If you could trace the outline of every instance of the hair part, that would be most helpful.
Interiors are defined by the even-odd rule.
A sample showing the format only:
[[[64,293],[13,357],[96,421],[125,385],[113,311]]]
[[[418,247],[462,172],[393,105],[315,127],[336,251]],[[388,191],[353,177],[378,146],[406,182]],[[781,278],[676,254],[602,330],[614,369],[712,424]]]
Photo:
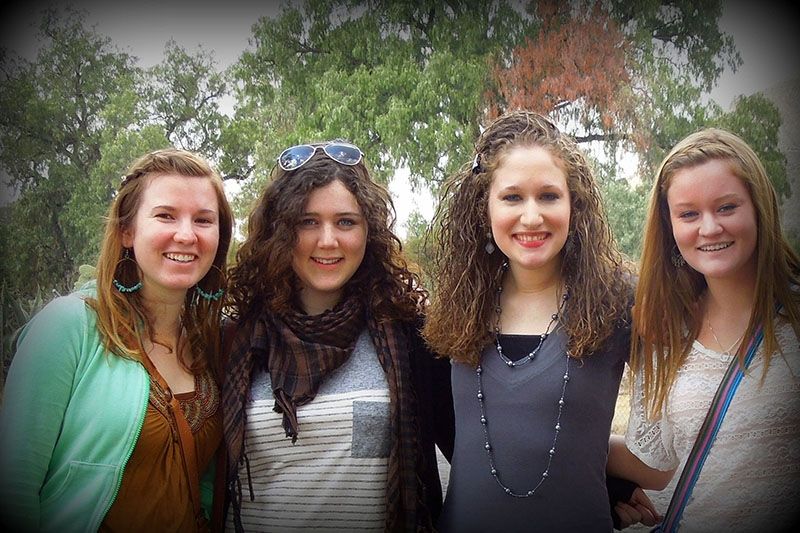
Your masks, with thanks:
[[[580,358],[597,350],[627,316],[632,297],[630,267],[616,247],[605,212],[601,195],[586,159],[573,140],[560,132],[554,124],[542,115],[526,111],[517,111],[503,115],[490,124],[477,140],[475,161],[465,165],[445,182],[432,227],[426,238],[426,245],[433,245],[433,279],[436,285],[424,331],[427,341],[435,351],[457,361],[476,366],[482,350],[491,339],[491,320],[495,293],[499,285],[504,254],[500,250],[488,255],[484,249],[490,230],[488,207],[489,191],[495,171],[503,162],[508,151],[516,147],[540,147],[548,151],[565,173],[570,196],[570,246],[563,249],[562,276],[570,295],[567,307],[565,329],[569,338],[568,349],[573,357]]]
[[[355,273],[345,285],[344,292],[362,294],[372,314],[380,320],[415,319],[419,312],[419,307],[427,296],[419,282],[418,276],[410,271],[402,254],[401,242],[392,231],[395,215],[393,203],[386,189],[373,181],[364,161],[352,166],[339,164],[319,149],[303,166],[286,172],[277,165],[273,170],[270,181],[254,205],[248,218],[247,237],[238,250],[236,264],[230,271],[232,315],[242,322],[254,320],[263,313],[286,314],[298,307],[299,282],[292,265],[293,250],[297,242],[297,227],[312,192],[335,181],[340,181],[354,197],[362,212],[367,228],[367,240],[364,258]]]
[[[146,189],[155,177],[166,175],[176,175],[190,179],[208,179],[217,196],[219,228],[219,241],[212,268],[198,283],[207,293],[226,288],[225,272],[227,252],[231,242],[234,220],[219,174],[202,157],[187,151],[170,148],[148,153],[133,162],[109,208],[97,268],[97,297],[87,299],[87,304],[97,312],[97,325],[104,345],[110,353],[140,361],[146,356],[142,341],[146,338],[153,341],[152,326],[140,292],[122,293],[113,285],[113,279],[141,280],[133,250],[129,250],[131,261],[124,260],[123,232],[132,228]],[[195,374],[216,361],[218,354],[219,325],[223,299],[208,301],[191,289],[186,292],[181,322],[186,331],[190,360],[184,360],[180,346],[175,347],[181,364]]]
[[[765,374],[772,355],[780,349],[775,333],[777,315],[776,303],[781,305],[780,316],[789,321],[800,337],[800,304],[796,285],[800,284],[800,261],[782,233],[777,195],[758,156],[747,143],[732,133],[718,128],[707,128],[691,134],[676,144],[661,163],[651,190],[640,262],[647,267],[641,270],[635,299],[634,320],[631,348],[631,366],[642,373],[644,393],[651,416],[656,416],[663,409],[679,368],[683,365],[702,326],[701,298],[707,287],[705,277],[688,265],[678,268],[672,264],[671,257],[676,248],[666,195],[677,171],[718,160],[727,162],[732,173],[742,180],[750,195],[756,214],[757,233],[756,254],[756,283],[753,311],[744,338],[750,339],[758,325],[763,323],[764,335]],[[743,342],[738,351],[739,362],[743,365],[747,342]]]

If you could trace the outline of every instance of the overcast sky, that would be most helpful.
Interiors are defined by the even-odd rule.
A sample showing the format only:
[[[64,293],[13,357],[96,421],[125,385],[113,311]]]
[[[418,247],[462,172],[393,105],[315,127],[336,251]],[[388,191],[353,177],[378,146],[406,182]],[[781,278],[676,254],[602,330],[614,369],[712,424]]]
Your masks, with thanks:
[[[243,50],[247,48],[252,26],[260,16],[273,16],[279,13],[282,2],[275,0],[219,0],[211,2],[206,0],[136,0],[119,4],[112,0],[77,0],[70,3],[88,11],[88,22],[95,26],[98,33],[109,36],[119,49],[139,58],[141,66],[148,67],[159,63],[163,58],[164,44],[171,38],[191,53],[199,47],[213,52],[221,69],[236,61]],[[800,26],[800,10],[790,2],[769,0],[760,2],[741,0],[726,0],[721,25],[722,30],[732,35],[744,63],[736,73],[726,72],[710,96],[727,109],[737,95],[749,95],[787,80],[800,78],[800,56],[797,52]],[[0,44],[30,58],[33,54],[38,14],[42,7],[49,5],[67,5],[63,0],[34,0],[11,2],[0,1]],[[393,189],[403,190],[403,185],[397,183]]]

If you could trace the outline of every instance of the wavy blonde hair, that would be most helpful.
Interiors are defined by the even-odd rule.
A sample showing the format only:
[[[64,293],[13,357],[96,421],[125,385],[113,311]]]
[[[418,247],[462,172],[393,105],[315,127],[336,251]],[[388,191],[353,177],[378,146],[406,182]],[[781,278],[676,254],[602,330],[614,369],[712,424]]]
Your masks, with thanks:
[[[664,159],[660,166],[650,194],[641,259],[642,266],[636,292],[631,350],[631,367],[642,373],[644,393],[651,416],[656,416],[663,408],[679,368],[683,365],[702,324],[701,297],[707,286],[704,276],[687,265],[678,268],[672,264],[671,257],[677,246],[673,236],[667,197],[672,178],[679,170],[694,167],[712,160],[726,161],[732,173],[742,180],[750,194],[755,209],[757,228],[756,261],[756,283],[754,307],[744,338],[749,339],[759,323],[763,324],[764,334],[765,373],[771,357],[779,348],[775,334],[776,302],[782,306],[780,316],[788,320],[797,334],[800,326],[800,306],[796,287],[799,283],[800,267],[798,257],[782,234],[777,196],[762,164],[753,150],[740,137],[721,129],[710,128],[693,133],[679,142]],[[741,344],[738,354],[740,365],[745,356],[746,342]]]
[[[143,155],[131,165],[108,211],[103,240],[97,266],[97,297],[87,299],[87,304],[96,311],[98,328],[104,345],[110,353],[139,361],[146,355],[141,341],[146,338],[153,340],[152,327],[139,291],[122,294],[113,284],[113,279],[138,280],[141,274],[133,261],[124,260],[123,232],[132,226],[141,203],[144,192],[154,177],[166,174],[178,175],[190,179],[207,179],[212,185],[217,197],[219,216],[219,242],[212,268],[197,284],[207,292],[213,292],[225,285],[224,271],[233,228],[233,215],[225,194],[220,176],[204,159],[190,152],[174,149],[162,149]],[[206,366],[215,362],[218,353],[220,317],[223,299],[207,301],[194,290],[187,290],[181,321],[186,331],[191,360],[183,360],[183,350],[176,348],[181,364],[194,373],[201,372]]]
[[[491,320],[495,292],[500,283],[501,267],[505,257],[500,250],[488,255],[484,249],[489,231],[488,196],[494,173],[510,149],[517,146],[537,146],[546,149],[562,166],[566,174],[571,206],[570,226],[571,244],[562,251],[562,276],[570,292],[565,328],[569,337],[568,348],[572,356],[579,358],[596,351],[611,334],[621,320],[627,320],[632,296],[630,267],[616,247],[604,209],[602,199],[586,159],[573,140],[560,132],[554,124],[542,115],[525,111],[515,111],[499,117],[477,139],[475,161],[465,165],[445,182],[441,199],[425,244],[432,245],[434,295],[427,313],[424,335],[428,343],[437,353],[449,356],[452,360],[476,366],[482,350],[491,338]]]

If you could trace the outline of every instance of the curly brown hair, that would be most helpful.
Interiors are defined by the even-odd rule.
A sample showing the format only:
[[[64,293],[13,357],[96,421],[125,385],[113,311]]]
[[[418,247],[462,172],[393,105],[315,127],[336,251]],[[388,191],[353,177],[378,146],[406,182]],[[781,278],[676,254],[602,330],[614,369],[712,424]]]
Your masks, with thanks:
[[[377,320],[415,320],[427,296],[416,274],[410,271],[402,253],[402,244],[392,230],[395,218],[394,205],[386,189],[374,182],[363,160],[354,166],[343,165],[330,158],[321,150],[317,150],[308,162],[293,170],[286,171],[277,166],[273,170],[270,181],[258,199],[248,219],[248,235],[236,254],[236,263],[229,273],[232,318],[244,322],[252,320],[264,312],[284,314],[297,307],[298,279],[292,267],[292,252],[297,240],[297,228],[311,192],[338,179],[354,196],[367,222],[367,240],[365,254],[361,264],[344,288],[344,294],[361,294],[366,300],[366,306]]]
[[[491,321],[495,292],[501,281],[502,265],[506,258],[501,251],[489,254],[484,249],[489,231],[488,196],[494,172],[512,146],[541,146],[563,165],[567,178],[571,207],[570,226],[571,244],[562,251],[562,276],[570,292],[565,328],[569,338],[568,349],[573,357],[579,358],[596,351],[611,334],[621,320],[628,320],[632,293],[632,272],[629,264],[617,249],[605,213],[601,196],[586,159],[573,140],[560,132],[555,125],[543,116],[528,111],[515,111],[499,117],[477,139],[475,161],[465,165],[445,182],[442,197],[426,240],[433,259],[432,278],[435,288],[423,333],[431,348],[455,361],[477,366],[481,351],[491,339]]]

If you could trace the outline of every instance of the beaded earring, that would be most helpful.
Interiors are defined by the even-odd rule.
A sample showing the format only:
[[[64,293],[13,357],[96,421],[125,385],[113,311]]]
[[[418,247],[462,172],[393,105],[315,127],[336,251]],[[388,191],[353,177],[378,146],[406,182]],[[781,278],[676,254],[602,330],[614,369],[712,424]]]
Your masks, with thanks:
[[[116,278],[121,276],[116,276],[112,281],[112,283],[117,290],[123,294],[136,292],[141,289],[143,285],[141,280],[130,286],[125,285]],[[119,269],[120,265],[127,261],[133,262],[134,268],[138,270],[138,265],[135,260],[130,256],[130,248],[125,248],[122,259],[119,260],[115,268],[115,274]]]
[[[194,287],[199,296],[205,300],[210,302],[213,301],[217,301],[222,298],[225,292],[226,280],[224,272],[217,266],[212,264],[212,268],[216,269],[218,273],[221,280],[220,287],[216,290],[207,292],[201,288],[199,283]]]
[[[487,237],[487,241],[484,247],[485,252],[490,255],[495,251],[496,247],[493,240],[491,232],[487,232],[486,239]]]
[[[675,268],[681,268],[685,266],[686,262],[684,258],[678,249],[676,244],[674,245],[671,252],[671,262]]]

